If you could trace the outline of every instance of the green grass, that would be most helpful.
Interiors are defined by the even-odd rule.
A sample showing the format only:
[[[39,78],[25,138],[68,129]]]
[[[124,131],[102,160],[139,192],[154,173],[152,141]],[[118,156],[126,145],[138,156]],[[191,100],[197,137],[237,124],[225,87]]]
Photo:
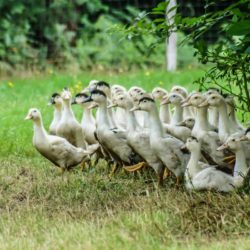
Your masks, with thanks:
[[[242,249],[249,249],[250,217],[250,197],[243,192],[226,195],[206,192],[202,193],[189,193],[182,189],[174,188],[172,180],[167,181],[165,187],[160,190],[156,188],[155,182],[147,181],[155,178],[153,172],[136,175],[130,175],[120,172],[111,182],[108,177],[108,170],[104,162],[93,168],[87,169],[82,173],[79,169],[75,169],[62,177],[56,168],[38,154],[32,146],[32,124],[23,120],[30,107],[38,107],[42,112],[45,124],[47,128],[54,112],[47,105],[50,94],[56,91],[60,91],[64,86],[70,86],[74,91],[87,84],[90,79],[103,79],[113,83],[120,83],[126,86],[138,85],[150,90],[157,84],[169,88],[175,83],[185,84],[190,90],[196,88],[190,83],[204,73],[200,70],[188,70],[183,72],[171,73],[152,71],[125,73],[83,73],[77,76],[63,73],[54,73],[43,76],[38,74],[28,78],[17,79],[3,79],[0,84],[0,95],[2,103],[0,110],[1,117],[0,142],[1,161],[0,176],[0,249],[167,249]],[[82,116],[80,107],[73,107],[78,117]]]

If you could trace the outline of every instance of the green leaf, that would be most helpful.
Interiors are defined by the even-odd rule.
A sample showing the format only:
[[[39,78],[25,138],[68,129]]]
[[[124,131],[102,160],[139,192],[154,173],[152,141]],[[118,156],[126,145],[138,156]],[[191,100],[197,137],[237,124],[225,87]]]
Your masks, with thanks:
[[[231,25],[229,27],[227,31],[228,34],[238,36],[250,34],[250,20],[242,20],[244,21],[240,21],[236,23],[234,23]]]

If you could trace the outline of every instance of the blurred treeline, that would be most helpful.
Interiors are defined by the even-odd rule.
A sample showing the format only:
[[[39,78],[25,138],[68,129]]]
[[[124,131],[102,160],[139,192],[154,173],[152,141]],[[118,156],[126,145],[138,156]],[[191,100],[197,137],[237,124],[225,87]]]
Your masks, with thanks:
[[[165,45],[163,44],[149,54],[145,49],[155,38],[149,35],[135,42],[131,42],[124,38],[124,34],[118,29],[114,29],[115,25],[130,23],[138,15],[139,11],[135,7],[127,6],[124,11],[111,9],[100,0],[10,0],[0,0],[0,71],[11,71],[14,69],[45,69],[49,66],[64,68],[72,67],[80,69],[87,69],[91,68],[104,69],[109,67],[128,70],[134,67],[142,67],[163,66],[165,59]],[[191,61],[193,52],[189,47],[181,47],[179,51],[179,66],[184,66]]]

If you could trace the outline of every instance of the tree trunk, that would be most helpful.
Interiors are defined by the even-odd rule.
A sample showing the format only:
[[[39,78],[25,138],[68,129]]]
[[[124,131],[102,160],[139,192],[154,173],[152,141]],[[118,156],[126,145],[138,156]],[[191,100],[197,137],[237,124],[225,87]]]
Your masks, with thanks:
[[[177,36],[176,32],[172,32],[169,37],[166,38],[166,67],[167,71],[175,71],[177,66]],[[171,24],[175,21],[173,19],[176,13],[176,9],[166,14],[166,19],[167,23]],[[168,12],[168,10],[175,6],[176,6],[176,0],[170,0],[166,11]]]

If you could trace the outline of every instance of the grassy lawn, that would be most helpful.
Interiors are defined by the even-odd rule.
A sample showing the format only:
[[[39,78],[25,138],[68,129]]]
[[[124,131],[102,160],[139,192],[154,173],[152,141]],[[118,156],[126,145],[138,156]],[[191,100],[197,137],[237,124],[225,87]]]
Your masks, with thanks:
[[[45,125],[47,128],[52,118],[53,109],[47,105],[50,94],[60,90],[65,86],[70,86],[75,93],[88,83],[92,79],[102,79],[112,83],[120,83],[127,87],[137,85],[149,90],[158,85],[168,88],[177,83],[187,86],[189,90],[198,88],[191,84],[193,80],[202,75],[204,71],[191,69],[182,72],[170,73],[155,71],[143,71],[131,73],[84,73],[77,75],[51,72],[46,75],[35,75],[31,77],[22,79],[14,78],[0,80],[0,95],[2,103],[0,110],[1,117],[0,142],[1,163],[0,174],[0,249],[167,249],[249,249],[250,219],[250,196],[244,191],[227,195],[206,192],[202,193],[189,193],[182,189],[175,189],[172,180],[166,181],[165,187],[159,191],[154,181],[150,181],[154,176],[153,172],[136,175],[120,172],[110,181],[108,177],[108,170],[104,162],[95,167],[87,169],[82,172],[77,168],[62,177],[57,169],[38,154],[32,146],[32,124],[23,120],[29,108],[36,107],[42,111]],[[81,107],[74,107],[77,117],[81,117]]]

